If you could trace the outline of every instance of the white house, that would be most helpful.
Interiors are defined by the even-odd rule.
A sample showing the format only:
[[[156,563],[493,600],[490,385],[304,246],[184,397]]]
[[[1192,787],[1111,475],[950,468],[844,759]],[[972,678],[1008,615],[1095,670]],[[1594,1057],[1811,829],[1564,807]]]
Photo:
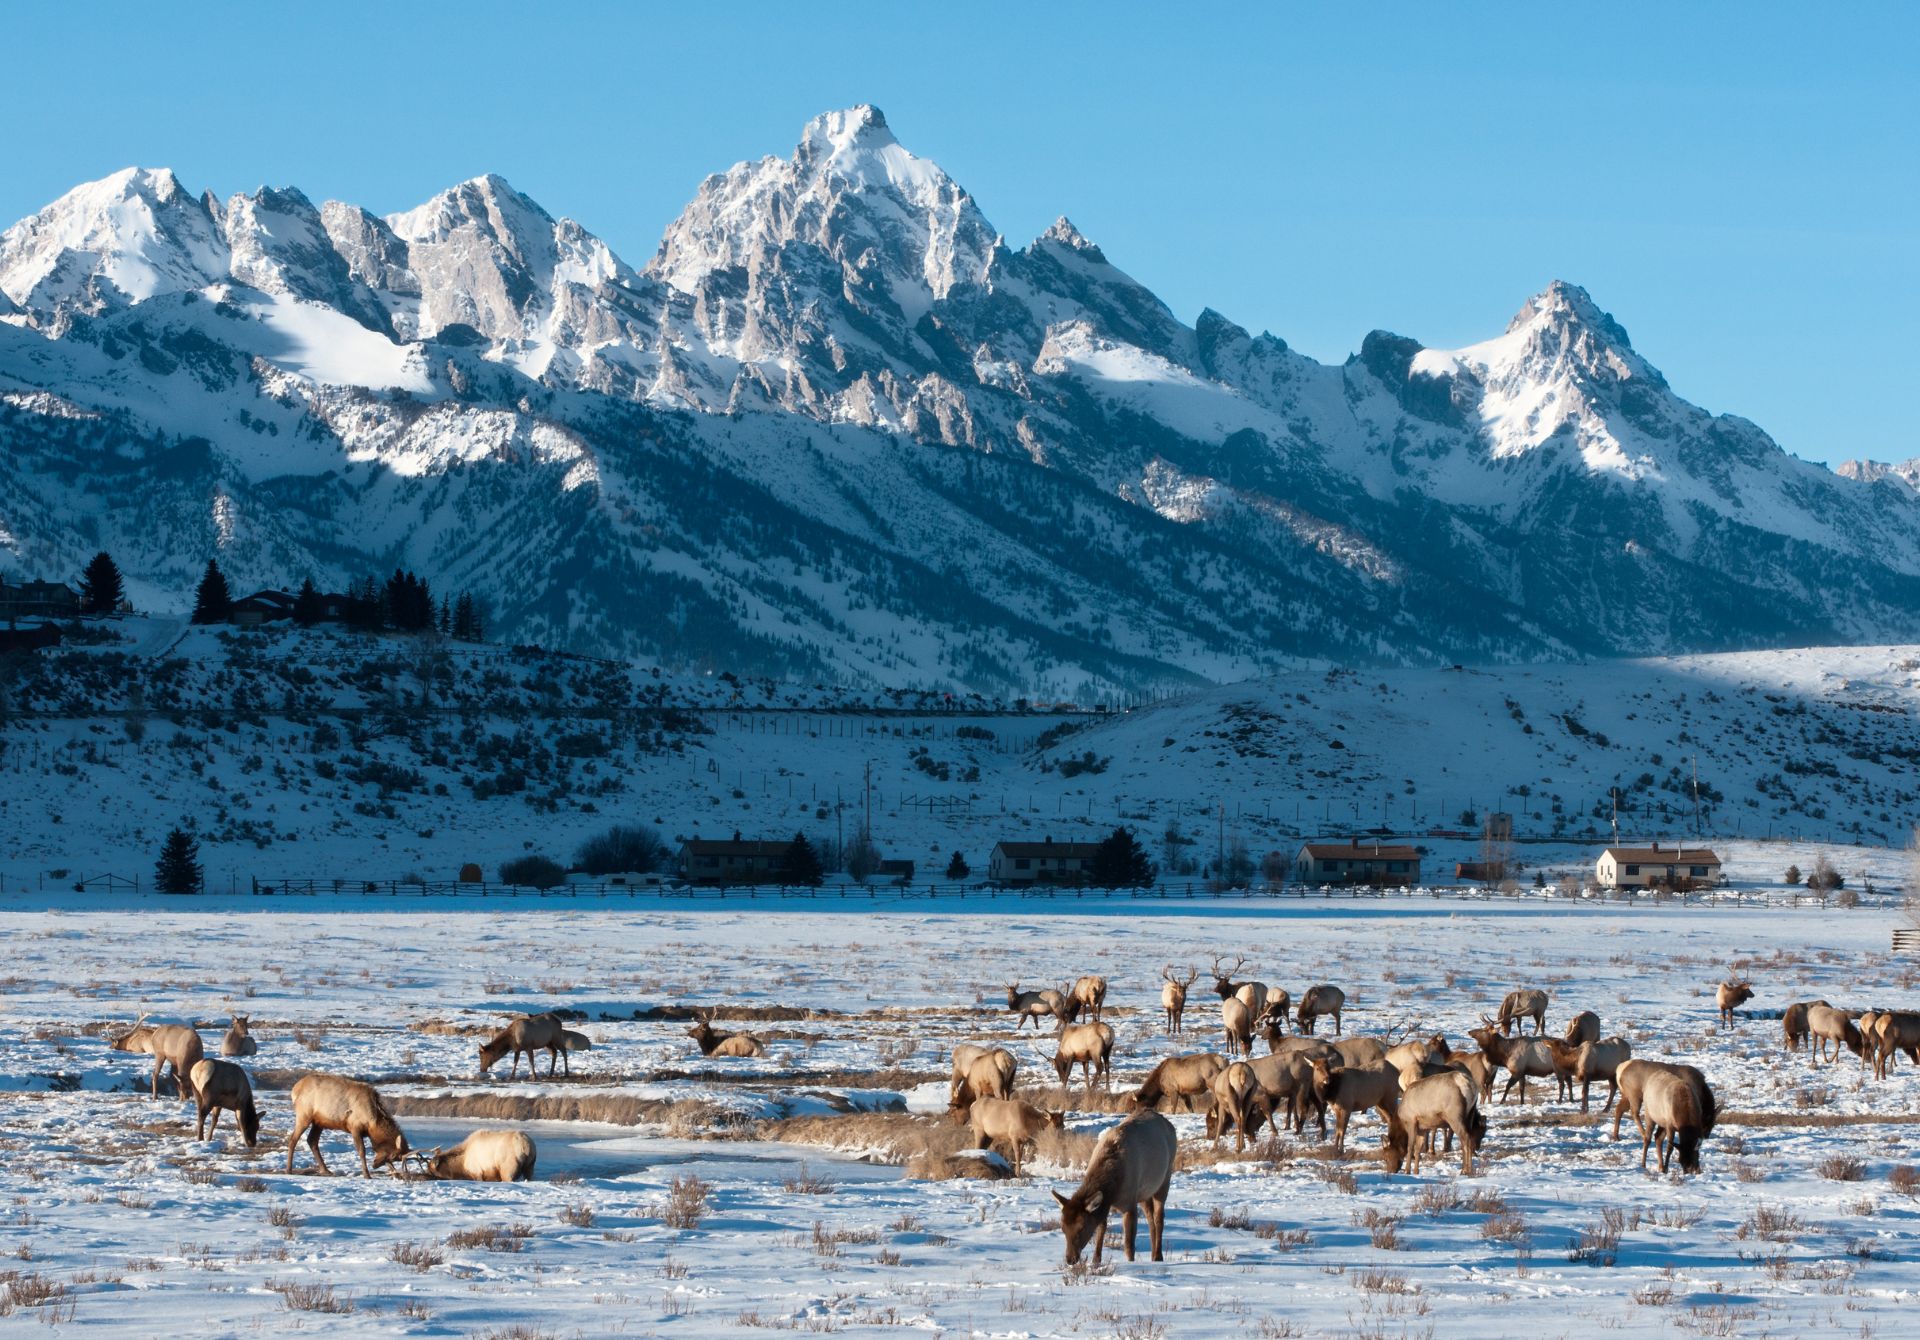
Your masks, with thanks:
[[[1664,847],[1656,841],[1647,847],[1610,847],[1604,850],[1596,864],[1596,881],[1605,888],[1643,888],[1657,885],[1670,887],[1719,883],[1723,865],[1713,850]]]

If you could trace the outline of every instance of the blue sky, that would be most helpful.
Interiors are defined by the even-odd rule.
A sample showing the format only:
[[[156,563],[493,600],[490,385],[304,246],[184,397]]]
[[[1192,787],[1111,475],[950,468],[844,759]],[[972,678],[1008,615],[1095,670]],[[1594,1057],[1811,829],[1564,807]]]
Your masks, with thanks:
[[[742,158],[790,151],[805,120],[826,108],[876,102],[906,146],[943,164],[1015,245],[1063,213],[1189,321],[1207,305],[1323,359],[1342,359],[1376,326],[1445,347],[1495,335],[1524,298],[1557,277],[1584,284],[1688,399],[1759,421],[1788,449],[1813,459],[1920,456],[1908,405],[1916,378],[1912,331],[1920,287],[1920,6],[1258,6],[1234,16],[1164,5],[756,5],[88,5],[8,5],[1,103],[0,219],[21,218],[75,184],[130,164],[174,167],[194,190],[290,184],[388,213],[482,171],[495,171],[641,265],[702,177]]]

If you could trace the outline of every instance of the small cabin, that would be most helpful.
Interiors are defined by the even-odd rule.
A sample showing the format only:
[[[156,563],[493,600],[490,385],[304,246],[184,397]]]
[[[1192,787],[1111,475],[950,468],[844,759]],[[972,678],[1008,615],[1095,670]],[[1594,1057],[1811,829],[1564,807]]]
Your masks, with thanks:
[[[1041,841],[1001,842],[993,848],[989,861],[988,877],[990,882],[1003,885],[1076,884],[1084,882],[1100,847],[1100,843],[1058,842],[1049,837]]]
[[[738,836],[730,840],[691,839],[683,843],[678,859],[678,873],[687,883],[707,885],[742,885],[780,883],[784,875],[791,839],[784,841],[741,840]]]
[[[1597,882],[1604,888],[1683,888],[1717,884],[1722,880],[1722,861],[1712,849],[1663,846],[1657,841],[1646,847],[1608,847],[1598,858],[1595,869]]]
[[[1303,845],[1296,861],[1299,880],[1310,883],[1409,886],[1419,883],[1421,859],[1417,847],[1355,837],[1343,842],[1310,842]]]

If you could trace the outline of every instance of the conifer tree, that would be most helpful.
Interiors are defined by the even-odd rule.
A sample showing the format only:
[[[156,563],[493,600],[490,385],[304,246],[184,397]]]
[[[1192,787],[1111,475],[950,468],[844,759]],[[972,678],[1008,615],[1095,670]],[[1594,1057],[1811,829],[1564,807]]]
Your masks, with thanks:
[[[209,624],[226,622],[230,618],[232,601],[227,581],[216,560],[210,559],[196,593],[195,604],[191,621],[195,624]]]
[[[203,872],[199,862],[197,841],[182,828],[176,827],[167,835],[156,866],[155,883],[159,892],[169,894],[189,894],[202,892]]]
[[[822,883],[824,873],[818,855],[813,846],[803,833],[797,833],[784,854],[781,869],[781,880],[788,885],[816,887]]]
[[[124,596],[124,587],[121,575],[114,561],[108,553],[101,551],[90,560],[83,572],[80,593],[81,611],[87,614],[110,614],[118,608]]]

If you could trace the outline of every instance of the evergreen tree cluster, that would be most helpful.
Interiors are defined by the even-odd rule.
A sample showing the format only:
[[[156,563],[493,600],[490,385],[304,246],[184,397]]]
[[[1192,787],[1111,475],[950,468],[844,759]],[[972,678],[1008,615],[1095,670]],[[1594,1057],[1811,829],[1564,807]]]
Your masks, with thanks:
[[[438,631],[441,635],[464,641],[484,642],[488,628],[482,604],[471,592],[462,592],[455,601],[443,595],[437,604],[427,579],[408,570],[396,569],[386,580],[369,575],[348,585],[340,615],[348,626],[369,631],[392,630],[404,632]],[[193,623],[204,624],[226,622],[231,616],[233,599],[225,576],[216,560],[210,559],[196,594]],[[327,602],[310,577],[304,578],[292,606],[293,621],[306,628],[326,618]],[[94,567],[104,564],[98,578],[99,589],[117,604],[120,598],[119,573],[104,552],[88,566],[89,582],[94,581]]]

